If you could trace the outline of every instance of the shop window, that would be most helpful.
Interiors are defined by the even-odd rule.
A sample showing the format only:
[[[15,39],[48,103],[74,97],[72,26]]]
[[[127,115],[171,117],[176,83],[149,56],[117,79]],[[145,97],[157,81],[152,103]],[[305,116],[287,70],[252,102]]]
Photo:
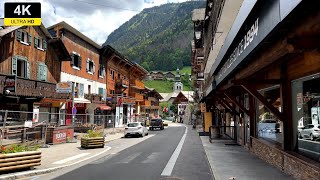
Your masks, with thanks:
[[[257,120],[257,134],[259,138],[262,138],[278,145],[281,146],[283,142],[283,138],[282,134],[283,130],[283,123],[268,109],[259,101],[258,100],[257,115],[258,113]],[[280,90],[280,86],[276,86],[261,90],[259,91],[264,97],[270,103],[277,109],[281,112]]]
[[[319,156],[320,150],[320,85],[320,73],[315,75],[292,81],[292,115],[294,127],[294,141],[298,152],[310,158],[320,162]]]
[[[80,54],[73,52],[71,55],[71,62],[70,60],[71,66],[75,69],[80,70],[82,66],[81,63],[82,65],[82,59],[80,55]]]
[[[30,79],[30,64],[25,57],[15,56],[12,59],[12,75],[18,75],[16,76],[26,78]]]

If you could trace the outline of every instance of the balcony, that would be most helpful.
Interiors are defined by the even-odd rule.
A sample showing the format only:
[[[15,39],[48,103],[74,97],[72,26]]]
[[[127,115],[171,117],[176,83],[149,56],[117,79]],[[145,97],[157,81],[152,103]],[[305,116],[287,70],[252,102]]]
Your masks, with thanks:
[[[0,90],[1,94],[5,88],[11,92],[6,93],[6,95],[23,96],[28,97],[49,98],[62,99],[66,99],[70,96],[69,95],[68,93],[56,93],[56,84],[47,82],[33,80],[21,78],[19,77],[0,75]]]
[[[144,83],[141,81],[137,79],[136,79],[132,82],[134,83],[130,85],[132,86],[130,87],[141,90],[145,88]]]
[[[144,101],[143,95],[138,93],[135,93],[135,96],[134,96],[137,102],[138,101]]]
[[[141,105],[146,106],[151,106],[151,101],[147,100],[144,100],[141,104]]]

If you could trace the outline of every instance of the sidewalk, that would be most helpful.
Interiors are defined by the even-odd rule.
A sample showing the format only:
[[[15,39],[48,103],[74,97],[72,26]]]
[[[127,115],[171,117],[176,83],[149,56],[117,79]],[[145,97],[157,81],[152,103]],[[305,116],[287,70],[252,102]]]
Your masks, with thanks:
[[[124,136],[123,131],[119,129],[115,129],[114,133],[108,131],[105,139],[105,147],[103,148],[85,149],[81,148],[80,141],[81,133],[76,143],[65,143],[61,144],[51,145],[47,148],[40,148],[41,154],[41,165],[36,167],[32,170],[23,171],[19,172],[15,172],[7,174],[0,174],[0,180],[5,179],[14,179],[23,178],[29,176],[37,175],[52,172],[59,169],[76,164],[95,157],[108,151],[112,148],[109,147],[107,142],[122,138]]]
[[[210,144],[208,136],[200,136],[203,145],[209,161],[212,170],[215,178],[215,180],[227,180],[233,178],[237,180],[290,180],[294,179],[294,178],[282,172],[275,167],[260,159],[252,154],[241,146],[235,145],[232,140],[214,140]]]

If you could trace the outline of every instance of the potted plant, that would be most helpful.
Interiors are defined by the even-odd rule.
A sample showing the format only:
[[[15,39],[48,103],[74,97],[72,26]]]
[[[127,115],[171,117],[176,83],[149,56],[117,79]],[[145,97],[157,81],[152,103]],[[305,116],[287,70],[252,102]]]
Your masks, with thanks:
[[[94,148],[99,147],[103,148],[104,147],[104,143],[105,139],[103,133],[103,132],[92,130],[88,130],[87,134],[82,137],[81,138],[81,147],[84,148]]]
[[[0,151],[0,173],[6,171],[10,171],[20,169],[28,168],[41,165],[41,151],[38,150],[40,146],[28,146],[21,144],[14,144],[16,145],[5,146],[1,146]]]

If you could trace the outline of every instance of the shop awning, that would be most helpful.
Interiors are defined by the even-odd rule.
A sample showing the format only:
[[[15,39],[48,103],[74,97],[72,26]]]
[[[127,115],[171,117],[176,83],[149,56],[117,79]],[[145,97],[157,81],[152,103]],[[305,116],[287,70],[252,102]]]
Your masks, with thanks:
[[[85,103],[86,104],[91,103],[91,101],[87,99],[83,98],[74,98],[74,103]],[[68,100],[71,102],[72,102],[72,100]]]
[[[98,103],[97,108],[100,108],[102,110],[109,110],[113,109],[109,106],[103,104],[99,104]]]

